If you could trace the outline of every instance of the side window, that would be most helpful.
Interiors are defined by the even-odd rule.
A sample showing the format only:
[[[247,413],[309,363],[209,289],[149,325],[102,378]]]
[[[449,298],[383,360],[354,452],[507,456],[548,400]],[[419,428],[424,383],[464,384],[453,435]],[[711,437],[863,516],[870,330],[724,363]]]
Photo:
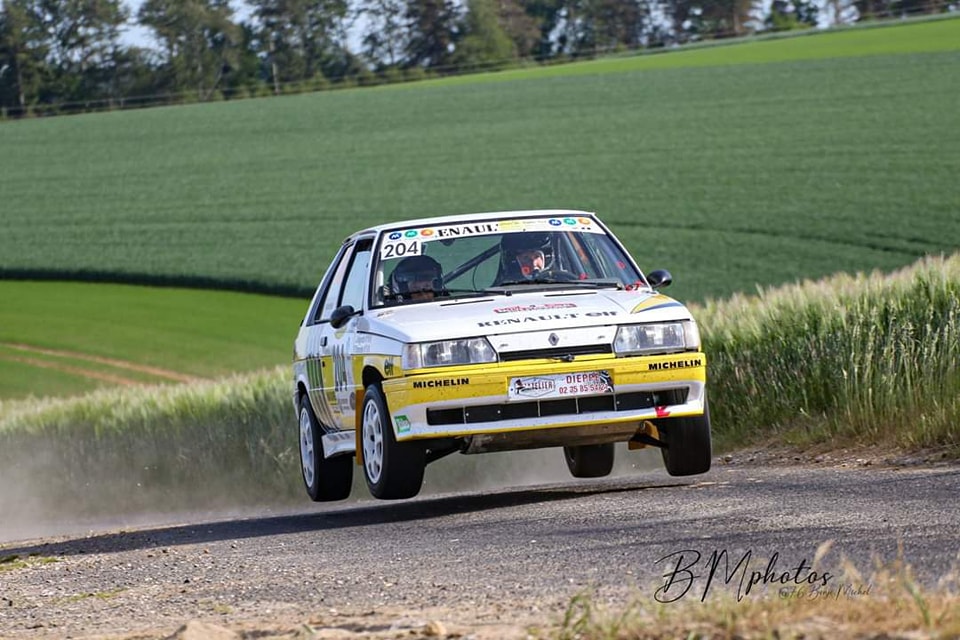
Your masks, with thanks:
[[[333,268],[333,274],[327,283],[326,288],[319,301],[315,315],[313,319],[313,323],[328,321],[334,309],[337,309],[337,302],[344,280],[347,268],[350,263],[350,258],[353,253],[353,247],[349,247],[340,253],[338,264]]]
[[[339,306],[350,305],[359,310],[363,308],[363,296],[368,278],[370,262],[372,253],[372,241],[366,240],[359,243],[351,261],[346,277],[340,298]]]

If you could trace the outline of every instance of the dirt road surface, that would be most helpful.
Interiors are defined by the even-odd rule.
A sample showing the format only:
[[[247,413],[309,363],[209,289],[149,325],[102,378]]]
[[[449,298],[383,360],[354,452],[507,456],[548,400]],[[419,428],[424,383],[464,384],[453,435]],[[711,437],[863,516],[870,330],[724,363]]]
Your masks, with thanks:
[[[926,585],[956,568],[960,543],[960,467],[770,466],[719,464],[707,475],[686,479],[651,470],[629,477],[427,497],[401,502],[366,501],[347,505],[306,505],[298,512],[221,520],[209,513],[186,524],[3,544],[0,555],[0,638],[167,637],[192,620],[259,637],[282,633],[290,637],[349,638],[471,637],[481,639],[527,637],[531,626],[557,624],[571,598],[583,592],[608,605],[640,599],[710,600],[726,589],[752,599],[791,583],[820,580],[829,572],[832,587],[844,580],[840,566],[845,558],[867,575],[875,562],[891,563],[901,553]],[[737,574],[727,585],[718,572],[709,582],[710,558],[726,559],[729,572],[745,557],[747,579],[755,571],[767,577],[746,594]],[[826,556],[812,566],[819,545],[834,541]]]

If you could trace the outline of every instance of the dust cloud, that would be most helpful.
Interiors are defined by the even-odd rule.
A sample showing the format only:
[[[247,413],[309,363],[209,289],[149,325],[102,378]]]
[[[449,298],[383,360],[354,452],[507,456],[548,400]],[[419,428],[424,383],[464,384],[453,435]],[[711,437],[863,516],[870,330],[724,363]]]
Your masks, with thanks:
[[[16,541],[67,536],[82,536],[100,532],[235,518],[263,517],[347,506],[362,500],[376,506],[365,484],[361,467],[355,467],[353,490],[350,500],[321,506],[310,502],[301,486],[297,461],[288,461],[281,481],[266,482],[243,471],[227,476],[212,473],[201,482],[182,483],[173,478],[152,478],[148,471],[119,463],[86,470],[67,469],[60,454],[34,449],[12,458],[5,455],[5,464],[0,465],[0,545]],[[468,455],[452,454],[428,466],[420,499],[461,492],[489,492],[503,489],[562,483],[587,483],[591,480],[573,480],[566,467],[561,447],[535,450]],[[612,476],[624,476],[662,467],[658,451],[630,451],[620,443]]]

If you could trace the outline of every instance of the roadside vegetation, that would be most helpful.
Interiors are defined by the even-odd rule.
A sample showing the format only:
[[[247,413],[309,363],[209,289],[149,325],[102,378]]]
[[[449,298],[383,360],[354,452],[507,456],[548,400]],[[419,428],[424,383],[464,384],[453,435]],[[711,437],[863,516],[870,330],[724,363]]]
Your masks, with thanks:
[[[938,447],[953,458],[960,454],[960,253],[948,258],[928,258],[896,274],[844,275],[711,302],[698,311],[708,356],[712,415],[718,452],[775,439],[805,446],[818,443],[896,446],[908,450]],[[279,504],[301,500],[296,431],[288,366],[191,384],[98,390],[82,397],[0,402],[0,486],[27,486],[35,500],[64,512],[107,513],[121,505],[127,510],[201,507],[214,504]],[[0,511],[10,515],[26,503],[17,495],[9,505],[0,500]],[[469,458],[458,464],[456,473],[469,477],[476,463]],[[483,462],[485,475],[497,460],[490,457]]]
[[[845,275],[764,290],[754,296],[737,295],[730,299],[708,303],[698,316],[703,326],[708,357],[713,418],[722,441],[728,445],[753,443],[775,437],[800,446],[818,443],[897,446],[907,449],[942,448],[952,457],[960,457],[960,253],[947,258],[927,258],[892,275],[880,273]]]
[[[13,522],[42,504],[34,518],[42,522],[44,515],[71,513],[91,516],[195,508],[214,505],[275,504],[300,493],[294,412],[286,368],[179,385],[100,389],[82,396],[66,399],[48,398],[0,402],[0,477],[5,487],[20,487],[15,495],[0,495],[0,512]]]

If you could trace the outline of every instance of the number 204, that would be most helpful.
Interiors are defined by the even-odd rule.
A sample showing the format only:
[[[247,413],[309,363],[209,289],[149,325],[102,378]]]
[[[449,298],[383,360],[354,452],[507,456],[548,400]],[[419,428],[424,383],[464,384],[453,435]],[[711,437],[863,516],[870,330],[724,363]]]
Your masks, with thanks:
[[[386,259],[402,257],[408,255],[416,255],[420,253],[419,248],[419,242],[415,241],[412,241],[408,243],[397,243],[384,245],[382,249],[382,258]]]

